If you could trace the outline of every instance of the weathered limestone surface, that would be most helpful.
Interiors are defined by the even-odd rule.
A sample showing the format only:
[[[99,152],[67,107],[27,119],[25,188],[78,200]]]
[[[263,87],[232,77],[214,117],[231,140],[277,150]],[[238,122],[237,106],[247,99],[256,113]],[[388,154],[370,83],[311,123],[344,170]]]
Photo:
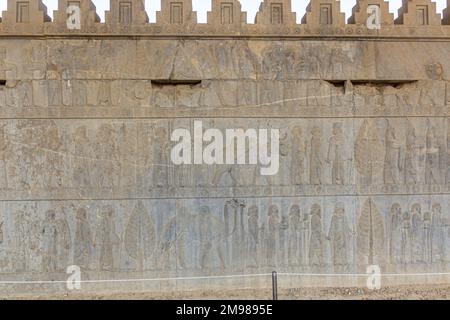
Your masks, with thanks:
[[[63,292],[66,284],[6,284],[1,282],[66,280],[67,265],[81,266],[83,280],[108,280],[254,274],[273,272],[342,274],[365,273],[368,265],[377,264],[386,273],[446,273],[450,268],[450,27],[440,24],[431,1],[407,1],[403,8],[403,25],[393,24],[382,1],[371,1],[382,5],[383,28],[374,34],[363,28],[368,1],[359,1],[348,26],[336,0],[311,1],[304,25],[296,25],[289,1],[264,1],[255,25],[247,25],[238,1],[214,1],[208,24],[197,25],[190,1],[164,1],[156,24],[148,24],[142,1],[126,1],[127,8],[112,0],[106,23],[100,24],[91,1],[82,1],[82,31],[66,31],[64,20],[67,1],[61,1],[53,23],[48,22],[41,1],[30,2],[29,23],[17,23],[17,1],[9,1],[0,29],[0,294]],[[203,120],[204,128],[276,128],[281,130],[279,175],[261,177],[257,166],[174,166],[170,160],[170,133],[177,128],[193,129],[194,120]],[[265,277],[210,280],[96,283],[82,284],[85,290],[186,290],[195,288],[266,287],[269,283]],[[365,277],[302,277],[298,275],[280,279],[282,286],[366,285]],[[446,276],[390,277],[383,279],[388,284],[450,281]],[[412,5],[429,7],[429,26],[420,26],[411,19]],[[320,25],[320,4],[332,7],[331,27]]]

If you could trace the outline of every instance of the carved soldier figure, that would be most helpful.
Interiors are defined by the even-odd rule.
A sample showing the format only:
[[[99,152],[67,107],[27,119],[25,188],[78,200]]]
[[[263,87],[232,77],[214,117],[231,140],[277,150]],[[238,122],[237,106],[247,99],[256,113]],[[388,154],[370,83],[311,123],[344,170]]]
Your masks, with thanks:
[[[309,262],[310,266],[315,267],[322,267],[324,264],[324,256],[323,258],[324,251],[324,247],[325,235],[322,228],[321,208],[319,204],[313,204],[311,208],[310,229],[309,257]]]
[[[398,141],[396,135],[394,127],[393,127],[388,120],[385,135],[386,152],[385,156],[384,169],[384,184],[399,184],[399,175],[401,168],[401,146]]]
[[[299,206],[294,204],[290,209],[289,216],[290,219],[289,224],[289,251],[288,249],[289,266],[294,267],[301,265],[302,255],[302,246],[303,248],[302,241],[302,218]]]
[[[407,131],[406,136],[405,162],[404,169],[404,175],[405,183],[408,184],[410,183],[415,184],[418,182],[417,172],[418,160],[418,152],[420,147],[417,142],[416,130],[412,124],[408,123]]]
[[[342,128],[342,123],[333,123],[333,136],[330,138],[327,158],[327,162],[331,164],[332,168],[332,185],[342,185],[345,183],[344,178],[344,145],[344,138]]]
[[[389,247],[390,251],[389,253],[390,257],[390,263],[395,264],[401,264],[401,255],[402,247],[401,249],[402,239],[402,220],[403,220],[401,207],[399,203],[394,203],[391,208],[390,213],[390,240],[389,238],[390,243]]]
[[[348,269],[349,265],[350,237],[353,232],[350,228],[345,214],[345,207],[343,203],[336,204],[334,213],[332,218],[328,235],[328,240],[331,241],[331,245],[332,261],[336,271],[340,270],[345,271]]]
[[[306,155],[307,145],[305,141],[303,141],[303,137],[302,128],[296,125],[291,131],[292,138],[291,139],[291,180],[294,185],[301,185],[305,183],[304,179],[305,161]]]
[[[99,264],[99,269],[102,271],[112,271],[114,267],[114,248],[118,245],[120,240],[118,236],[115,231],[114,214],[114,208],[110,205],[105,205],[101,210],[97,227],[96,235],[95,236],[94,245],[97,249],[98,260]]]
[[[432,205],[432,211],[431,240],[431,260],[433,263],[440,262],[445,262],[445,255],[446,251],[445,244],[445,226],[443,222],[441,210],[441,206],[438,202]]]
[[[425,184],[439,184],[439,150],[440,152],[439,146],[438,139],[435,126],[434,128],[429,124],[426,136],[426,152],[425,175]]]
[[[322,139],[321,129],[317,126],[312,129],[311,134],[312,135],[311,140],[309,156],[310,156],[310,164],[309,162],[310,170],[310,184],[315,185],[322,185],[322,165],[323,165],[321,148],[322,144],[321,137]]]
[[[88,220],[86,209],[80,206],[76,213],[76,227],[75,231],[74,252],[74,264],[80,267],[80,268],[89,269],[90,265],[91,258],[94,252],[93,249],[93,241],[90,224]]]

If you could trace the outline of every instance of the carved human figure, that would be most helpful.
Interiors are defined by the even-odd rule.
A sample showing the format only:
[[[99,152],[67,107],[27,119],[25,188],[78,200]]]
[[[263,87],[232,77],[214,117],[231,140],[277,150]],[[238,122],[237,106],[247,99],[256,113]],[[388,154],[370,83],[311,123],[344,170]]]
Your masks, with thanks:
[[[58,254],[57,261],[57,266],[58,270],[65,270],[69,263],[69,259],[72,242],[71,239],[71,234],[69,225],[66,217],[65,206],[60,206],[56,212],[57,236],[57,250]]]
[[[117,145],[116,132],[111,124],[105,123],[99,126],[97,134],[97,142],[91,147],[95,147],[91,152],[96,155],[96,159],[94,165],[96,177],[97,188],[112,188],[118,184],[115,181],[115,177],[118,176],[117,164],[118,154],[119,154]]]
[[[310,170],[310,184],[315,185],[322,185],[322,168],[323,164],[321,146],[322,148],[322,135],[320,127],[314,127],[311,132],[311,140],[309,153],[310,163],[309,162]]]
[[[112,271],[114,267],[114,254],[115,248],[119,243],[120,239],[115,230],[114,215],[114,208],[110,205],[104,205],[101,209],[97,226],[94,242],[94,246],[96,247],[99,265],[98,266],[100,271]]]
[[[418,154],[420,147],[417,142],[417,139],[415,127],[409,123],[407,128],[406,137],[405,159],[404,170],[404,180],[406,184],[417,184],[418,182],[417,172],[418,162]]]
[[[27,216],[24,210],[18,210],[15,214],[14,231],[15,245],[17,249],[15,262],[14,265],[14,270],[18,272],[23,271],[27,271],[29,268],[29,262],[31,255],[31,247],[30,234],[28,229],[28,225]]]
[[[8,168],[7,168],[10,155],[11,148],[11,144],[5,132],[5,125],[1,125],[3,126],[0,126],[0,162],[2,167],[1,172],[0,185],[0,189],[8,189]]]
[[[279,244],[277,249],[278,255],[277,259],[278,265],[284,267],[288,265],[289,235],[289,217],[286,215],[282,214],[279,226],[279,234],[278,238],[279,240]]]
[[[402,221],[403,219],[402,214],[402,210],[400,204],[394,203],[390,209],[389,222],[390,237],[389,240],[389,255],[391,264],[401,264],[401,255],[402,247],[401,249],[402,239]]]
[[[84,207],[80,207],[76,213],[75,239],[74,244],[74,256],[73,254],[74,264],[83,269],[90,269],[91,258],[94,254],[93,239],[90,224],[88,218],[86,209]]]
[[[211,267],[216,256],[219,260],[220,268],[225,269],[226,265],[224,252],[222,244],[224,239],[224,236],[222,228],[218,227],[216,222],[211,215],[210,208],[206,206],[202,206],[200,210],[198,226],[198,230],[200,245],[199,268],[203,270]]]
[[[423,218],[422,228],[423,234],[423,261],[429,265],[432,261],[432,216],[431,212],[428,211],[424,213]]]
[[[443,220],[441,211],[442,209],[440,203],[436,203],[432,205],[432,210],[431,241],[431,261],[434,263],[440,262],[444,262],[446,257],[445,252],[446,254],[445,239],[445,226]]]
[[[345,215],[345,205],[342,203],[336,203],[335,210],[331,220],[330,228],[328,234],[328,239],[331,243],[331,247],[332,261],[334,267],[336,271],[347,271],[349,266],[349,253],[351,249],[350,245],[351,243],[350,237],[353,233],[349,226],[348,221]]]
[[[291,160],[291,168],[290,172],[292,184],[297,185],[301,185],[305,183],[304,176],[307,147],[306,141],[303,140],[303,132],[301,126],[295,126],[291,131]]]
[[[342,123],[334,123],[333,126],[332,136],[329,141],[328,151],[327,158],[327,163],[331,164],[332,182],[333,185],[343,185],[345,182],[344,175],[345,177],[344,152],[344,137],[342,127]]]
[[[411,260],[412,252],[411,236],[412,231],[411,220],[411,216],[409,212],[405,211],[402,216],[401,235],[401,261],[402,265],[410,264]]]
[[[58,247],[58,227],[56,219],[56,212],[53,210],[48,210],[45,214],[45,218],[43,222],[42,231],[41,229],[42,237],[42,272],[48,273],[57,271]]]
[[[65,152],[61,135],[59,129],[53,121],[45,131],[44,140],[41,147],[45,150],[44,174],[43,175],[45,179],[44,182],[44,186],[49,189],[57,189],[61,188],[63,184],[64,172],[64,158],[63,153]]]
[[[247,214],[247,224],[248,228],[246,246],[246,261],[247,259],[246,267],[257,267],[259,260],[258,261],[259,255],[260,237],[259,214],[259,210],[257,205],[253,205],[249,207]]]
[[[425,184],[439,184],[440,179],[439,178],[440,175],[439,170],[439,150],[440,152],[436,128],[429,124],[426,135],[426,151],[425,174]]]
[[[302,225],[302,218],[299,206],[295,204],[291,206],[289,214],[289,247],[288,254],[289,266],[294,267],[300,266],[302,262],[302,252],[303,246],[302,241],[303,239],[302,234],[303,230]]]
[[[244,214],[245,202],[237,199],[233,199],[226,202],[224,208],[224,222],[226,242],[226,253],[227,263],[236,267],[240,266],[243,261],[244,261],[243,257],[244,251],[242,245],[245,240],[244,221]]]
[[[319,204],[313,204],[311,208],[310,229],[309,254],[309,265],[313,267],[322,267],[324,264],[324,249],[325,235],[323,231],[321,213],[321,208]]]
[[[399,181],[400,172],[402,167],[401,160],[401,146],[396,136],[395,128],[387,121],[385,136],[385,150],[384,173],[384,184],[399,184],[400,180]]]
[[[90,163],[89,159],[91,158],[90,151],[90,141],[88,137],[87,130],[86,126],[81,126],[75,129],[73,147],[73,166],[72,164],[73,171],[72,175],[74,186],[82,189],[91,187]]]
[[[267,232],[266,235],[266,257],[268,266],[277,266],[277,251],[279,243],[279,237],[280,223],[281,223],[279,215],[279,208],[275,205],[271,205],[268,210]]]
[[[159,265],[163,266],[164,271],[165,270],[169,269],[175,265],[179,269],[186,269],[185,248],[185,235],[187,231],[187,225],[188,223],[185,208],[181,208],[177,212],[176,216],[172,217],[163,229],[160,248],[161,253]]]
[[[7,61],[6,62],[7,57],[7,53],[6,48],[2,47],[0,47],[0,79],[4,79],[5,80],[10,79],[10,77],[7,77],[7,72],[12,72],[13,74],[12,78],[14,79],[17,75],[17,66],[14,64]]]
[[[0,224],[0,246],[3,242],[4,237],[3,234],[3,229],[4,221],[1,221]]]
[[[412,263],[417,263],[423,261],[423,235],[422,231],[423,217],[421,208],[421,204],[416,203],[411,206],[411,234],[412,256]]]
[[[169,181],[168,170],[169,163],[168,156],[168,152],[169,142],[167,134],[167,129],[163,127],[158,127],[155,131],[155,137],[153,141],[152,149],[153,161],[152,167],[153,173],[153,180],[154,186],[159,187],[163,187],[168,186]]]

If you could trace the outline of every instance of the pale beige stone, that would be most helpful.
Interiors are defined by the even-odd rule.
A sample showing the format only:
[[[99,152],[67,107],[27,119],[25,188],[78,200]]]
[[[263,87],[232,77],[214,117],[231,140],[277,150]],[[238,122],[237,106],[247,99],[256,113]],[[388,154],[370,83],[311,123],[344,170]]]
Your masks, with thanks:
[[[402,6],[398,11],[399,15],[395,22],[397,24],[402,24],[408,26],[436,26],[441,25],[441,15],[437,13],[436,8],[436,3],[430,0],[403,0]]]
[[[265,25],[280,26],[278,25],[292,26],[296,24],[296,13],[292,12],[291,5],[291,0],[264,0],[261,4],[259,10],[256,15],[255,20],[255,24],[263,26]]]
[[[302,23],[308,24],[308,27],[325,27],[336,26],[341,27],[345,25],[345,14],[341,12],[340,4],[340,0],[311,0],[307,6],[306,13],[302,19]]]
[[[368,15],[367,10],[370,5],[377,5],[380,9],[380,13],[381,15],[380,19],[382,27],[385,26],[390,26],[394,24],[394,15],[390,13],[389,8],[389,2],[384,0],[377,0],[373,1],[365,0],[358,0],[356,4],[352,10],[352,16],[348,18],[348,23],[351,24],[366,25],[367,23]]]

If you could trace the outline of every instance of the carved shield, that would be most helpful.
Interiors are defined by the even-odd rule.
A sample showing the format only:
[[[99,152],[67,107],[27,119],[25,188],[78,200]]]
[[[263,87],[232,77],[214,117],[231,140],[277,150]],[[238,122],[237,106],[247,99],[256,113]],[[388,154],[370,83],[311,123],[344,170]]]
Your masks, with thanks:
[[[384,239],[385,235],[383,218],[372,199],[370,198],[365,201],[358,220],[357,231],[357,249],[358,265],[367,265],[382,264],[384,260]]]

